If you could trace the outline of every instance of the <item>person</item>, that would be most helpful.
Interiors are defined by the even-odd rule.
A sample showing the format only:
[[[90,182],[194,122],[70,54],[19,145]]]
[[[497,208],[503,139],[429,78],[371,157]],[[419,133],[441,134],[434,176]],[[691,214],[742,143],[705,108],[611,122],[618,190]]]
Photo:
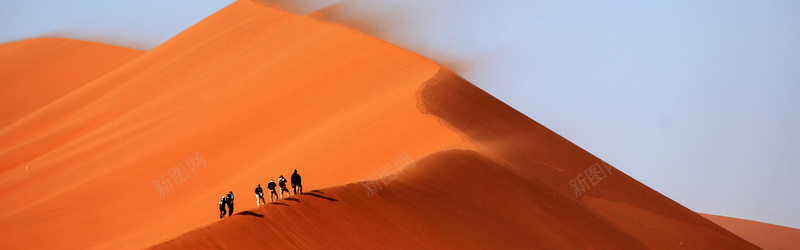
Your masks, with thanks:
[[[225,205],[226,207],[227,201],[226,196],[222,196],[220,200],[219,200],[220,218],[220,219],[224,218],[226,214],[226,210]]]
[[[273,196],[274,194],[276,200],[278,197],[278,195],[275,189],[277,185],[275,184],[274,180],[270,180],[270,182],[267,187],[270,191],[270,198],[271,202],[275,200],[273,200]]]
[[[226,198],[228,202],[227,204],[228,208],[228,215],[229,217],[233,215],[232,214],[234,209],[234,196],[232,192],[233,191],[229,191]]]
[[[278,184],[279,184],[281,192],[280,191],[280,196],[282,200],[283,198],[283,193],[285,192],[291,196],[291,192],[288,189],[286,185],[287,180],[282,176],[284,175],[280,175]]]
[[[257,199],[257,206],[259,206],[262,204],[266,204],[263,193],[263,189],[261,187],[259,183],[256,189],[255,188],[255,192]]]
[[[294,172],[291,177],[291,183],[293,190],[294,194],[297,194],[298,192],[302,194],[302,189],[301,178],[296,169],[295,168]]]

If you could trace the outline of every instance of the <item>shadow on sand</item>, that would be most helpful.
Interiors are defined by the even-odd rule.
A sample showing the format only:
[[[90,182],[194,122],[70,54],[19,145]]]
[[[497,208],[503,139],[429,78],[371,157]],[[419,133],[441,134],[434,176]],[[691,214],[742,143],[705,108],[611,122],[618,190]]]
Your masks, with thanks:
[[[268,204],[273,205],[278,205],[287,206],[291,206],[289,205],[284,203],[276,202],[272,202]]]
[[[321,193],[323,192],[315,190],[308,193],[301,193],[301,195],[307,195],[319,198],[326,199],[326,200],[338,202],[338,200],[334,198],[328,197],[318,194],[317,193],[317,192]]]
[[[245,211],[234,214],[236,215],[244,215],[253,216],[261,218],[264,218],[265,216],[261,214],[256,213],[251,211]]]

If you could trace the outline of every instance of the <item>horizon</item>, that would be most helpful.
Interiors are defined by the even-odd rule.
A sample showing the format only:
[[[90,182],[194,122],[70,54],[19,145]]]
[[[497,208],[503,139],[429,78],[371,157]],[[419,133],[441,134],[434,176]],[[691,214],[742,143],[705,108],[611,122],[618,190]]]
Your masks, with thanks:
[[[646,185],[696,212],[721,215],[799,228],[800,220],[795,214],[800,207],[800,102],[800,72],[795,71],[800,65],[800,18],[793,14],[800,10],[800,4],[786,3],[727,4],[723,3],[548,3],[541,4],[465,2],[457,6],[416,1],[363,2],[341,1],[314,1],[302,6],[276,1],[295,13],[306,14],[319,10],[333,21],[347,23],[372,35],[446,65],[466,79],[499,99]],[[234,1],[218,1],[200,6],[186,1],[70,2],[14,0],[4,3],[2,43],[30,38],[56,35],[141,49],[150,49]]]

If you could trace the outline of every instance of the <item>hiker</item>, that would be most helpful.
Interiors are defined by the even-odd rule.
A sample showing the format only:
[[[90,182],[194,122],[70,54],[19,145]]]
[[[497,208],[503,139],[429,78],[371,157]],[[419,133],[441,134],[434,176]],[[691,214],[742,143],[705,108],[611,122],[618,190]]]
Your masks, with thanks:
[[[302,194],[302,189],[301,178],[296,169],[295,168],[294,172],[291,177],[291,183],[293,190],[294,194],[297,194],[298,192]]]
[[[280,190],[281,190],[280,195],[281,199],[283,199],[283,193],[285,192],[291,196],[291,193],[286,186],[286,184],[287,180],[282,176],[284,175],[280,175],[278,184],[279,182]]]
[[[234,196],[232,192],[233,191],[229,191],[226,198],[228,203],[227,205],[228,207],[228,214],[229,218],[232,214],[234,209]]]
[[[257,199],[257,206],[259,206],[262,204],[266,204],[263,193],[263,189],[262,189],[260,184],[259,183],[256,189],[255,188],[255,192]]]
[[[275,180],[270,180],[270,182],[267,187],[270,191],[270,198],[271,202],[275,200],[273,200],[273,196],[274,194],[276,200],[278,197],[278,195],[275,189],[276,185],[277,186],[274,181]]]
[[[224,218],[226,214],[226,209],[225,207],[227,202],[226,197],[227,196],[223,196],[219,201],[220,217],[220,219]]]

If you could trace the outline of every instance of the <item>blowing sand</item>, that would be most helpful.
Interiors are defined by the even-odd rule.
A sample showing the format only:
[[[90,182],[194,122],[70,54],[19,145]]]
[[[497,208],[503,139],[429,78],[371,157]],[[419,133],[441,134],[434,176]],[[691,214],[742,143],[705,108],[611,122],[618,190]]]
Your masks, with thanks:
[[[0,244],[9,249],[22,248],[217,248],[305,247],[310,248],[440,248],[650,248],[757,249],[752,244],[633,179],[430,60],[340,25],[330,24],[312,17],[302,17],[247,1],[238,1],[148,52],[59,39],[23,41],[0,47],[0,54],[11,53],[31,61],[25,65],[3,60],[2,68],[21,67],[18,77],[28,86],[44,88],[57,81],[35,73],[50,74],[48,63],[72,53],[84,56],[74,74],[52,75],[71,84],[48,96],[21,93],[28,102],[2,118],[7,124],[0,129],[0,196],[7,208],[0,216]],[[258,182],[263,185],[282,174],[288,177],[295,168],[302,175],[306,193],[256,208],[252,192]],[[219,221],[216,201],[230,190],[236,195],[235,216]],[[3,95],[11,95],[18,87],[3,85]],[[585,188],[577,192],[569,183],[577,179]]]

